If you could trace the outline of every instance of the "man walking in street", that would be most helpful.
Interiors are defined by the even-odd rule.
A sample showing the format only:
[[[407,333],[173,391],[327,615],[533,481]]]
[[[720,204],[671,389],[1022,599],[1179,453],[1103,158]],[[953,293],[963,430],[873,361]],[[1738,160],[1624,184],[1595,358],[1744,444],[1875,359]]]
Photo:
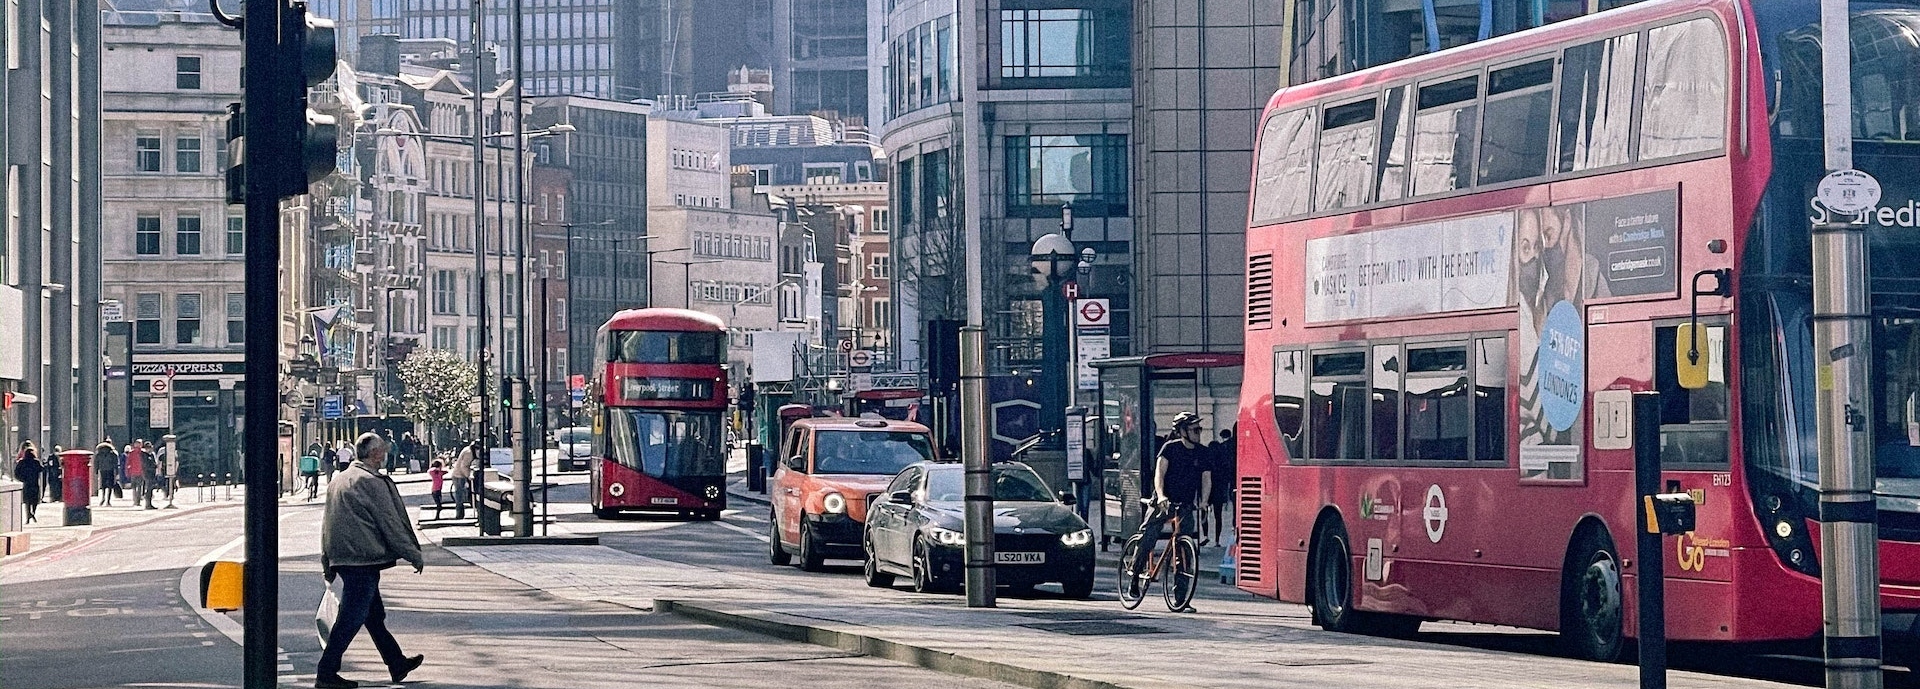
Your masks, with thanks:
[[[121,461],[120,454],[114,449],[112,438],[104,439],[95,449],[93,463],[94,474],[98,477],[98,492],[104,506],[111,506],[114,493],[117,489],[117,480],[116,471]]]
[[[355,443],[356,459],[336,475],[329,487],[322,525],[322,574],[331,582],[336,576],[343,582],[337,612],[316,671],[315,689],[351,689],[359,684],[339,676],[344,652],[364,625],[397,684],[424,661],[423,655],[406,656],[386,626],[386,612],[379,590],[380,572],[404,560],[419,574],[424,568],[423,556],[396,484],[378,468],[384,467],[389,448],[382,436],[364,432]]]

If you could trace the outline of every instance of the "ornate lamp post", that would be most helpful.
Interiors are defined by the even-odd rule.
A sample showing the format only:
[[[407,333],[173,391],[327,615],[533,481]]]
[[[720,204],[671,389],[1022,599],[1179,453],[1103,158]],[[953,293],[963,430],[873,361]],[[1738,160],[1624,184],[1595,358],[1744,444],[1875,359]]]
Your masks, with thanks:
[[[1069,394],[1068,355],[1067,293],[1080,259],[1071,240],[1063,233],[1050,233],[1039,238],[1030,250],[1030,262],[1036,272],[1046,282],[1043,297],[1043,343],[1040,394],[1040,431],[1051,435],[1043,439],[1039,449],[1057,453],[1064,451],[1065,410]],[[1055,485],[1065,485],[1065,462],[1061,461],[1058,467],[1047,467],[1045,476]],[[1069,229],[1071,215],[1065,215],[1062,229]]]

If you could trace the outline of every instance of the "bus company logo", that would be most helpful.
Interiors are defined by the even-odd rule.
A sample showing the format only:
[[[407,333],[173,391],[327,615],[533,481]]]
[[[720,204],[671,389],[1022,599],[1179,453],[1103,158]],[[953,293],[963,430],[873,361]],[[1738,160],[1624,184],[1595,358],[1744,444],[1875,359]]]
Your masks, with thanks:
[[[1438,543],[1442,540],[1449,517],[1449,511],[1447,507],[1444,493],[1440,486],[1432,484],[1426,492],[1422,513],[1427,537],[1433,543]]]
[[[1676,539],[1676,560],[1683,571],[1703,572],[1706,558],[1711,557],[1723,558],[1730,557],[1730,542],[1725,539],[1704,538],[1689,532]]]

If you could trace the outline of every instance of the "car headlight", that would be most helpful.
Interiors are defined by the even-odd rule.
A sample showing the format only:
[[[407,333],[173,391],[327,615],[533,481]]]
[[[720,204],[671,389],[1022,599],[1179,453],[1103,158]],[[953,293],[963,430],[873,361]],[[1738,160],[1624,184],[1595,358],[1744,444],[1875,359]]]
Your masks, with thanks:
[[[845,512],[847,507],[845,498],[840,493],[827,493],[823,498],[822,506],[826,513],[835,514],[840,514]]]
[[[963,532],[937,527],[930,527],[929,533],[937,544],[948,546],[959,546],[965,544],[965,538]]]
[[[1065,534],[1060,537],[1061,542],[1064,547],[1083,547],[1088,545],[1093,541],[1092,529],[1083,529],[1081,530]]]

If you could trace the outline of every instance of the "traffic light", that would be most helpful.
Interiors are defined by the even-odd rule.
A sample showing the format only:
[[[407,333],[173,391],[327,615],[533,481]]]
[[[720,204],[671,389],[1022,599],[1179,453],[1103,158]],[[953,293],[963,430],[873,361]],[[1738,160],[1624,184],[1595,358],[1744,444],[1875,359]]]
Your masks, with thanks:
[[[335,29],[331,21],[308,14],[305,0],[273,3],[280,14],[276,22],[245,21],[245,102],[239,109],[241,125],[229,127],[230,150],[240,170],[228,169],[229,201],[236,197],[232,186],[237,179],[250,190],[277,199],[308,193],[308,186],[335,171],[338,137],[335,119],[308,109],[307,92],[334,74],[337,62]],[[262,161],[252,169],[244,169],[246,160]]]
[[[503,409],[513,409],[514,388],[512,379],[504,377],[500,380],[499,393],[500,404]]]
[[[227,105],[226,139],[228,143],[225,165],[226,203],[231,204],[245,204],[244,150],[245,146],[243,104],[235,102]]]

